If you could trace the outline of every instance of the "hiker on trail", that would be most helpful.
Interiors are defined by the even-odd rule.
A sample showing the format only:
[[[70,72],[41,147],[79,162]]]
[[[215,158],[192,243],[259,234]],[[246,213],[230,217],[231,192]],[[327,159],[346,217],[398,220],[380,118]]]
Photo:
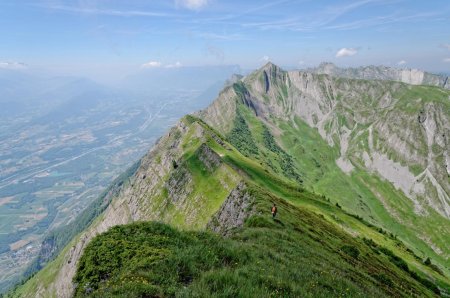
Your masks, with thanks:
[[[275,217],[277,213],[277,208],[275,204],[274,203],[271,210],[273,218],[275,218]]]

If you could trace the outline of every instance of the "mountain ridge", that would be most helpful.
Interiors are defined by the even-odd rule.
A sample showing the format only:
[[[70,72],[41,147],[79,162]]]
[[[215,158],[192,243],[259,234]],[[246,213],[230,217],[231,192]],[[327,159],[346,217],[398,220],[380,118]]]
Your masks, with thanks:
[[[367,221],[398,235],[415,252],[433,257],[447,275],[449,269],[442,266],[448,261],[449,249],[445,241],[448,224],[448,199],[445,195],[448,189],[442,168],[433,166],[447,154],[448,116],[445,112],[449,92],[435,87],[411,86],[399,82],[354,80],[298,71],[287,72],[271,63],[226,87],[209,107],[191,116],[186,116],[143,157],[140,167],[129,183],[113,201],[104,213],[52,263],[39,276],[50,275],[49,283],[39,283],[37,278],[32,279],[21,289],[34,289],[30,293],[55,293],[64,297],[70,296],[73,290],[71,279],[75,274],[77,263],[87,243],[96,235],[106,231],[112,226],[142,220],[160,220],[181,228],[202,229],[208,227],[226,234],[230,227],[242,225],[251,212],[240,213],[248,204],[244,198],[234,209],[232,202],[239,202],[242,177],[256,181],[262,186],[273,181],[325,195],[341,206]],[[408,197],[408,188],[397,187],[389,173],[380,173],[379,163],[401,175],[412,170],[403,164],[417,162],[413,179],[425,172],[424,188],[435,187],[437,195],[429,198]],[[393,109],[404,105],[409,109],[400,114],[411,136],[384,125],[384,120],[392,116]],[[320,208],[316,206],[314,210],[320,210],[335,224],[341,225],[350,234],[370,233],[364,229],[347,226],[333,217]],[[413,223],[419,222],[426,234],[416,236]],[[413,146],[404,138],[420,139],[423,147]],[[426,270],[410,256],[408,262],[421,270]],[[343,196],[339,184],[352,192]],[[402,155],[399,148],[408,148],[408,156]],[[415,199],[425,213],[415,209]],[[433,100],[422,98],[423,94],[432,95]],[[440,277],[427,271],[435,279]],[[277,189],[276,182],[269,187]],[[437,134],[444,130],[444,137]],[[380,138],[381,133],[389,138]]]
[[[441,87],[446,89],[450,89],[450,84],[449,77],[444,75],[439,75],[413,68],[397,68],[385,66],[377,66],[373,65],[369,66],[363,66],[355,68],[341,68],[330,62],[323,62],[317,67],[308,69],[305,71],[321,74],[325,74],[343,77],[361,79],[370,79],[393,80],[414,85],[429,85]]]

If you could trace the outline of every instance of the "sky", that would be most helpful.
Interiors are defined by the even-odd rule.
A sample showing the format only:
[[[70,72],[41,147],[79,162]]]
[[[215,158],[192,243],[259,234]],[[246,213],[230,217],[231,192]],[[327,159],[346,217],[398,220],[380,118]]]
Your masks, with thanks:
[[[326,61],[342,66],[381,65],[422,69],[435,72],[450,72],[450,0],[365,0],[343,1],[307,0],[115,0],[35,0],[0,0],[0,68],[37,68],[58,70],[72,73],[101,76],[113,72],[130,72],[145,68],[168,68],[211,65],[238,65],[245,69],[254,69],[269,61],[287,68],[304,68],[314,66]]]

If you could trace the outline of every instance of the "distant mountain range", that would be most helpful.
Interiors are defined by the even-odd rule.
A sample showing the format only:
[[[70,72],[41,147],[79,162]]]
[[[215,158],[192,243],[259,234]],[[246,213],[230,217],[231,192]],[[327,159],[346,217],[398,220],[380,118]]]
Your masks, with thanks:
[[[323,74],[348,78],[374,80],[392,80],[414,85],[427,85],[443,87],[443,88],[450,89],[450,84],[449,77],[445,75],[438,75],[416,69],[400,69],[383,66],[366,66],[355,68],[342,68],[338,67],[332,63],[324,62],[317,67],[308,69],[307,71],[312,73]]]

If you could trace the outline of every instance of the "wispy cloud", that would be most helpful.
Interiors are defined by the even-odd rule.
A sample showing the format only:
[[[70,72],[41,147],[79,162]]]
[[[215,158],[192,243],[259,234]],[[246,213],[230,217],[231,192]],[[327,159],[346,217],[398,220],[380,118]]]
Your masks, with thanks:
[[[441,47],[445,49],[450,50],[450,44],[441,44]]]
[[[266,62],[270,61],[270,57],[266,55],[262,57],[261,60],[262,61]]]
[[[227,21],[234,19],[241,18],[245,16],[249,15],[262,10],[286,3],[296,1],[294,0],[276,0],[278,1],[273,1],[261,4],[262,5],[252,5],[252,9],[248,9],[238,13],[226,14],[222,16],[206,19],[201,20],[201,22],[209,22],[213,23]]]
[[[257,27],[263,30],[268,30],[272,29],[279,30],[306,31],[312,31],[320,29],[326,29],[325,27],[346,14],[352,11],[367,5],[386,2],[386,0],[360,0],[350,4],[330,6],[322,9],[316,13],[311,13],[308,17],[302,16],[289,17],[287,18],[271,21],[263,22],[251,22],[243,24],[244,27]]]
[[[345,57],[353,56],[357,54],[357,50],[353,48],[341,48],[336,54],[335,56],[338,58]]]
[[[195,10],[197,11],[202,9],[208,5],[210,1],[211,0],[176,0],[175,2],[177,7],[183,7],[191,10]]]
[[[443,62],[450,63],[450,58],[445,58],[444,57]]]
[[[366,27],[379,26],[390,24],[410,21],[417,22],[427,20],[440,14],[440,12],[426,12],[428,13],[423,13],[407,15],[403,15],[393,14],[385,16],[378,16],[371,18],[367,18],[346,23],[343,23],[326,26],[325,29],[350,30],[364,28]]]
[[[150,61],[141,65],[141,68],[158,68],[162,66],[162,63],[158,61]]]
[[[17,62],[10,62],[0,61],[0,69],[5,69],[18,70],[22,70],[28,68],[28,67],[25,63]]]
[[[435,20],[440,16],[444,15],[445,11],[433,11],[408,14],[396,12],[389,15],[377,15],[354,20],[350,22],[341,21],[345,20],[344,16],[354,11],[370,5],[383,5],[387,3],[393,3],[386,0],[361,0],[348,4],[342,4],[331,6],[318,8],[316,12],[311,12],[306,15],[288,15],[283,18],[260,21],[244,22],[239,25],[244,27],[255,28],[262,30],[286,30],[304,32],[324,30],[351,30],[363,28],[379,26],[404,22],[419,22],[426,21],[431,19]]]
[[[221,33],[205,32],[194,32],[193,34],[198,37],[208,39],[222,40],[227,41],[231,41],[244,40],[245,38],[243,35],[235,33],[231,34],[224,33],[220,34]]]
[[[405,64],[408,63],[404,60],[399,60],[401,61],[397,62],[397,66],[398,65],[400,66]]]
[[[81,6],[81,7],[61,5],[50,5],[45,7],[47,9],[66,12],[73,13],[91,15],[103,15],[123,17],[166,17],[177,16],[170,13],[153,11],[137,10],[124,10],[104,9],[88,7]]]

